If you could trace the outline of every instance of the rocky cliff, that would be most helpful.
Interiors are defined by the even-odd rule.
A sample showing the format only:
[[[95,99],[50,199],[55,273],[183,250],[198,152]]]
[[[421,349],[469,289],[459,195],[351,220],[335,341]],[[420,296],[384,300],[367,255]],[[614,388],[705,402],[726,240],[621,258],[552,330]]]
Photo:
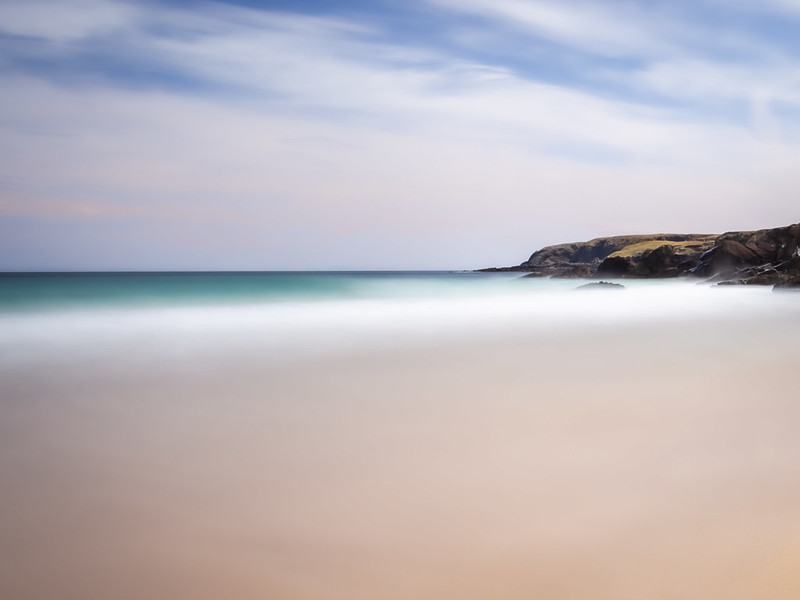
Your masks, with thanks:
[[[571,278],[622,277],[657,278],[694,276],[720,283],[774,285],[781,287],[800,286],[800,223],[784,227],[754,231],[730,232],[719,235],[711,234],[663,234],[602,237],[587,241],[549,246],[535,252],[524,262],[516,266],[486,269],[481,271],[517,271],[526,273],[530,277],[567,277]]]

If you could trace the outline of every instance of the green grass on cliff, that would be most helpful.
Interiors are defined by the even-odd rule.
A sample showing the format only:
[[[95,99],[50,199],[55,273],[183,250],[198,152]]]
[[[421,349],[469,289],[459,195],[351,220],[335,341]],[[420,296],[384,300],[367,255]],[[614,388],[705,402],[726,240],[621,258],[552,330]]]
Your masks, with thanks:
[[[673,241],[657,240],[647,240],[631,244],[609,255],[609,257],[615,257],[630,258],[638,256],[649,250],[653,250],[662,246],[669,246],[673,248],[675,254],[686,255],[704,251],[713,245],[716,236],[709,236],[708,239],[677,242]]]

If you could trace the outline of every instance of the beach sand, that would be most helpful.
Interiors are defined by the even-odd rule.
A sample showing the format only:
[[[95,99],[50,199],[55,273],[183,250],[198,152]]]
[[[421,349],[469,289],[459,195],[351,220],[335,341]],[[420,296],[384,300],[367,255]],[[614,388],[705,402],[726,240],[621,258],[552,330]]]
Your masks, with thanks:
[[[61,363],[16,368],[3,374],[3,410],[0,422],[0,595],[5,598],[372,600],[438,599],[747,600],[800,599],[800,446],[796,326],[756,321],[705,324],[641,324],[629,327],[495,335],[370,349],[284,362],[260,360],[257,353],[229,352],[198,361],[189,357],[135,363],[116,355],[65,357]]]

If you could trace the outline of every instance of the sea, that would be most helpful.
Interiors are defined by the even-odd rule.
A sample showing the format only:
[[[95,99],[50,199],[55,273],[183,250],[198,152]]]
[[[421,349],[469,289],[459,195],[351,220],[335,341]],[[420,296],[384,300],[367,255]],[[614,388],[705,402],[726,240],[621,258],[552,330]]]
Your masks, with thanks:
[[[756,286],[716,286],[694,280],[623,280],[623,287],[580,288],[582,280],[524,278],[518,273],[405,271],[397,272],[160,272],[0,274],[0,598],[208,598],[302,600],[509,599],[794,599],[800,596],[800,294]]]
[[[123,352],[129,361],[207,354],[211,360],[228,351],[268,361],[407,344],[442,341],[496,334],[551,331],[569,335],[589,328],[606,327],[623,330],[641,323],[657,324],[734,321],[751,317],[796,319],[797,296],[790,293],[772,293],[770,287],[713,287],[693,281],[625,280],[626,290],[576,290],[585,281],[565,279],[525,278],[518,273],[487,273],[444,271],[365,272],[210,272],[14,273],[0,274],[0,356],[4,366],[27,362],[73,360],[80,356],[110,359],[109,351]]]

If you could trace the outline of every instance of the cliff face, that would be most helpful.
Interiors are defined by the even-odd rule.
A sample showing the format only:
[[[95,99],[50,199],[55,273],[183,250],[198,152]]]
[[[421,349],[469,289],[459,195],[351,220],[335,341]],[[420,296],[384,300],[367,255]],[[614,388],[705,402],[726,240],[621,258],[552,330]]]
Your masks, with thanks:
[[[800,257],[797,252],[800,241],[800,223],[785,227],[745,232],[729,232],[718,237],[713,247],[703,255],[691,271],[694,275],[711,278],[717,281],[724,282],[750,284],[789,284],[800,279]]]
[[[599,238],[586,242],[551,246],[534,253],[522,266],[533,273],[544,275],[563,276],[567,275],[588,276],[595,274],[609,276],[667,277],[680,275],[681,267],[690,268],[713,244],[715,236],[703,234],[658,234],[654,235],[636,235]]]
[[[623,277],[658,278],[685,276],[696,276],[722,283],[755,284],[786,286],[800,285],[800,223],[785,227],[755,231],[731,232],[720,235],[704,234],[665,234],[618,236],[598,238],[589,241],[549,246],[535,252],[524,262],[517,266],[489,269],[484,271],[524,271],[531,277],[568,277],[572,278]]]

